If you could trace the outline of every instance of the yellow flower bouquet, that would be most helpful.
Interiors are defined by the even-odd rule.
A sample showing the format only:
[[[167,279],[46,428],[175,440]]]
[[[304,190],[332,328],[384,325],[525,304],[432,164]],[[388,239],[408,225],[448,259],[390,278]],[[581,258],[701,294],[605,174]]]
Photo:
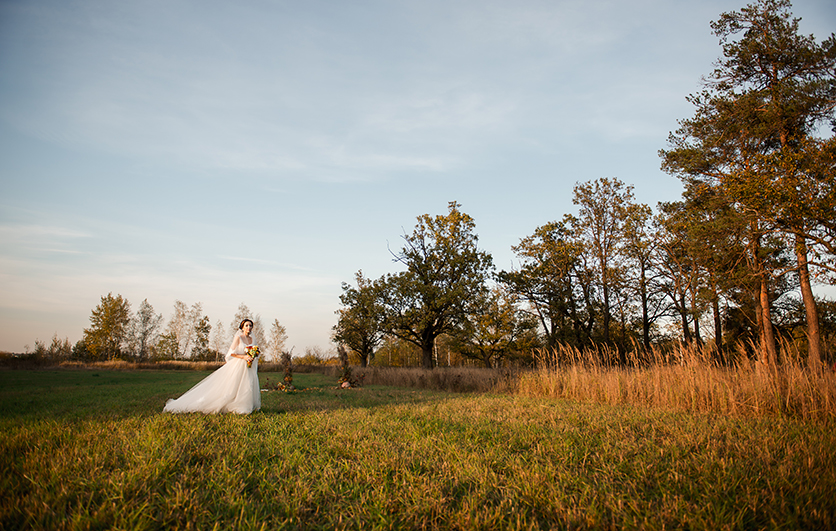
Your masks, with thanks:
[[[253,358],[257,358],[259,356],[260,352],[259,347],[255,345],[251,346],[247,346],[246,348],[246,354]],[[252,359],[247,362],[248,367],[252,367]]]

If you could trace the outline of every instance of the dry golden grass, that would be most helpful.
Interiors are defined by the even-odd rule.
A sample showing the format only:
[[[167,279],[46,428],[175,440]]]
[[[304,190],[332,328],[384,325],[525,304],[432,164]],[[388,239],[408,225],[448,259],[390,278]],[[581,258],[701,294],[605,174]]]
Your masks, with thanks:
[[[787,349],[782,353],[782,363],[770,366],[741,355],[727,367],[716,363],[716,353],[695,348],[681,348],[670,354],[655,350],[643,355],[630,354],[628,367],[610,365],[611,352],[604,350],[580,350],[565,347],[540,354],[538,369],[521,375],[517,383],[516,393],[529,396],[543,396],[615,404],[629,404],[657,408],[751,416],[786,416],[814,420],[836,419],[836,376],[831,370],[813,371],[804,365],[799,356]]]

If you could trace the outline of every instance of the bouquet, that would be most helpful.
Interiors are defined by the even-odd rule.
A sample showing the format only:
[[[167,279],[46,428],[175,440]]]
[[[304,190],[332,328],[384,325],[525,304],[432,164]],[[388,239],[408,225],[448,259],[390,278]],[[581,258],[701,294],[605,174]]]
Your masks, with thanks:
[[[255,345],[251,346],[247,346],[246,349],[246,354],[249,356],[253,358],[257,358],[260,353],[259,347]],[[248,367],[252,367],[252,359],[247,362]]]

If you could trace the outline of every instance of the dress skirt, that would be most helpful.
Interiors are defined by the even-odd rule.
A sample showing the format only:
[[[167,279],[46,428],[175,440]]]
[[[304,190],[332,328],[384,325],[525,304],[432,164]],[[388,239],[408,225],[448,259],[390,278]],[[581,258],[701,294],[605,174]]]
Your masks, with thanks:
[[[245,360],[238,358],[231,357],[225,364],[202,380],[179,398],[167,401],[164,411],[174,413],[199,412],[212,414],[227,412],[241,414],[248,414],[261,408],[260,390],[257,371],[257,359],[253,360],[252,367],[248,367]]]

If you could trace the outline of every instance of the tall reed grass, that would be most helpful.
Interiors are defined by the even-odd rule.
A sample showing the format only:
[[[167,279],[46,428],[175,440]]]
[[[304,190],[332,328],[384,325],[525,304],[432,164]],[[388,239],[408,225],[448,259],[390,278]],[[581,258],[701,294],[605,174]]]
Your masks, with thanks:
[[[537,369],[520,375],[515,392],[528,396],[543,396],[615,404],[626,404],[668,409],[751,416],[786,416],[811,420],[836,420],[836,375],[830,370],[811,371],[796,352],[784,346],[780,364],[768,365],[749,357],[742,345],[732,359],[720,364],[717,352],[712,349],[682,346],[667,352],[657,348],[646,351],[636,348],[629,354],[626,365],[612,364],[616,352],[605,348],[580,350],[566,346],[539,353]]]

